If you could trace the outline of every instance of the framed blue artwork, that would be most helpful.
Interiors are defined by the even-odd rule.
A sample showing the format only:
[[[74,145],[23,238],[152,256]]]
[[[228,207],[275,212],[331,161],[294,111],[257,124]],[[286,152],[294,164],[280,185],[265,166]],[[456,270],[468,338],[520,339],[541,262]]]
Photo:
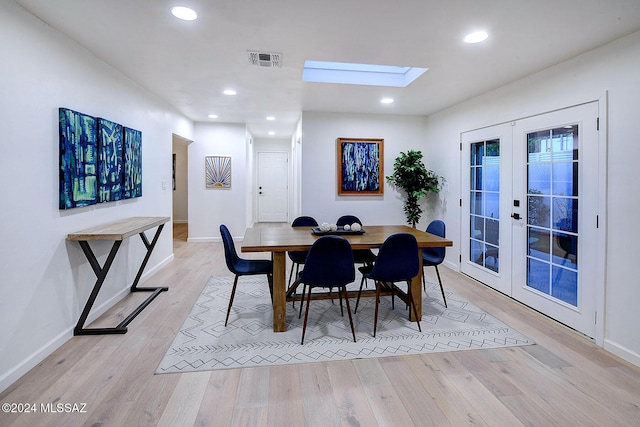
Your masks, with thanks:
[[[106,119],[98,118],[98,202],[105,202],[114,201],[122,199],[122,186],[124,169],[123,164],[123,126]]]
[[[65,108],[59,108],[59,209],[68,209],[96,204],[97,198],[98,148],[97,143],[96,118]]]
[[[384,190],[383,179],[384,175],[383,170],[383,139],[349,138],[337,138],[338,163],[337,168],[338,195],[383,195]]]
[[[123,198],[126,199],[140,197],[142,196],[142,132],[124,126],[124,165]]]

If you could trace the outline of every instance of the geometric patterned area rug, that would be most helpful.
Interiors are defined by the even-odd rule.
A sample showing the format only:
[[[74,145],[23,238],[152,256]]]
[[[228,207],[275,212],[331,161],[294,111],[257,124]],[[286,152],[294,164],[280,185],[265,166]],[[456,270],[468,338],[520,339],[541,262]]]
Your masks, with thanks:
[[[362,298],[357,313],[353,314],[357,342],[353,342],[347,314],[341,317],[339,300],[316,300],[311,303],[304,345],[300,344],[304,314],[298,319],[299,302],[287,304],[287,332],[274,333],[272,329],[272,311],[266,276],[247,276],[240,277],[228,325],[223,326],[234,277],[211,277],[157,369],[157,374],[199,371],[351,359],[503,347],[535,344],[530,339],[489,315],[454,293],[447,292],[448,309],[443,306],[438,283],[427,283],[427,291],[423,298],[422,334],[418,331],[416,322],[409,322],[405,304],[396,297],[395,310],[391,310],[391,296],[381,297],[377,334],[373,338],[374,298]],[[358,276],[355,282],[348,286],[349,291],[358,289],[360,281]],[[356,298],[350,298],[351,310],[355,308]]]

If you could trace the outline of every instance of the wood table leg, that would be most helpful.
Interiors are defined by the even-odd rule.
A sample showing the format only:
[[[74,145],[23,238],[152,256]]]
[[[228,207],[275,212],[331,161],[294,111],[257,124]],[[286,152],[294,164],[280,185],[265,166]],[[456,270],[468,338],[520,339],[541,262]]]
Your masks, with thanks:
[[[273,328],[274,332],[282,332],[286,331],[286,262],[285,252],[273,252]]]
[[[419,249],[420,253],[419,262],[419,271],[418,275],[414,277],[411,281],[411,290],[412,296],[415,306],[418,318],[421,319],[422,317],[422,269],[422,249]],[[409,321],[416,321],[412,310],[409,310]]]

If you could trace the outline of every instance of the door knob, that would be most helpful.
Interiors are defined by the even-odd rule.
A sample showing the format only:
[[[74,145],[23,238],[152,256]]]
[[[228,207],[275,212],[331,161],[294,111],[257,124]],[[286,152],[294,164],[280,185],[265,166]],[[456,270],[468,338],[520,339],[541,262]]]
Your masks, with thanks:
[[[521,218],[519,213],[513,213],[512,212],[511,217],[517,220],[520,220]]]

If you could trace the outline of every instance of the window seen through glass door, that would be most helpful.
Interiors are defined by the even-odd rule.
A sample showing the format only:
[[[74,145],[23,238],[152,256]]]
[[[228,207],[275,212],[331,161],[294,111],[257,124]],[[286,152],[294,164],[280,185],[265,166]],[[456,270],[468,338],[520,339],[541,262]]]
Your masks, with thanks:
[[[578,125],[567,126],[527,134],[527,236],[528,240],[527,263],[527,286],[577,307],[578,295],[578,165]]]
[[[470,175],[470,260],[475,263],[497,273],[499,269],[499,218],[500,196],[500,139],[471,143]]]

